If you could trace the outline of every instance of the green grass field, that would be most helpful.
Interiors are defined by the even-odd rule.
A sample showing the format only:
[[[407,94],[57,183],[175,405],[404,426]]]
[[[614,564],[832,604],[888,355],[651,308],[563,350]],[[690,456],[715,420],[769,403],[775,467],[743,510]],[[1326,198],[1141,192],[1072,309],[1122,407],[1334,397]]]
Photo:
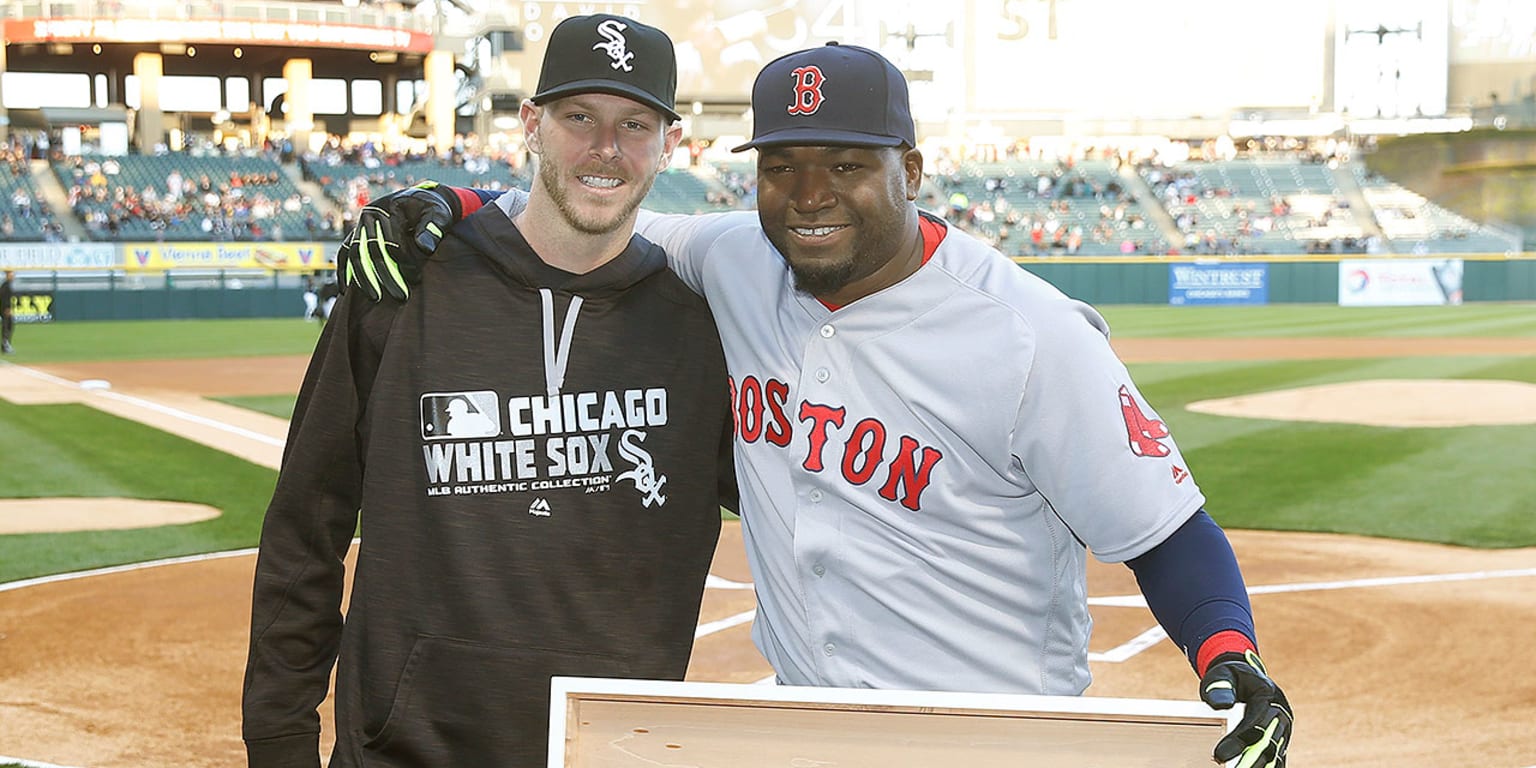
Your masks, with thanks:
[[[293,319],[248,319],[244,320],[197,320],[85,322],[17,326],[14,339],[17,352],[6,359],[19,364],[97,360],[173,359],[239,356],[309,354],[314,348],[321,327],[315,324]]]
[[[138,423],[120,419],[84,405],[19,406],[0,400],[0,455],[6,456],[0,481],[0,498],[113,496],[204,503],[224,511],[220,517],[202,523],[132,530],[0,536],[0,582],[48,573],[164,557],[210,552],[255,546],[261,519],[275,482],[275,472]]]
[[[1138,364],[1131,368],[1148,401],[1167,419],[1218,521],[1229,527],[1352,533],[1483,547],[1536,546],[1536,430],[1529,426],[1434,429],[1396,429],[1231,418],[1188,412],[1182,406],[1196,400],[1322,383],[1375,378],[1495,378],[1536,383],[1536,357],[1450,357],[1439,358]],[[276,473],[84,406],[18,406],[0,401],[0,497],[119,496],[201,502],[224,509],[224,517],[199,524],[117,532],[0,536],[0,581],[160,557],[254,546]],[[1326,305],[1217,308],[1107,307],[1103,310],[1118,337],[1460,336],[1536,337],[1536,304],[1497,304],[1436,308],[1345,309]],[[80,360],[283,354],[306,354],[313,348],[318,328],[298,320],[65,323],[17,330],[17,364]],[[227,401],[286,418],[292,411],[293,392],[231,399]]]
[[[260,396],[235,396],[212,398],[218,401],[285,419],[291,419],[296,401],[296,396],[292,394],[276,394]]]
[[[1246,338],[1319,337],[1454,337],[1459,336],[1536,337],[1536,304],[1491,303],[1443,307],[1396,307],[1360,308],[1325,305],[1276,305],[1245,307],[1196,306],[1192,307],[1146,306],[1108,306],[1100,308],[1117,337]]]

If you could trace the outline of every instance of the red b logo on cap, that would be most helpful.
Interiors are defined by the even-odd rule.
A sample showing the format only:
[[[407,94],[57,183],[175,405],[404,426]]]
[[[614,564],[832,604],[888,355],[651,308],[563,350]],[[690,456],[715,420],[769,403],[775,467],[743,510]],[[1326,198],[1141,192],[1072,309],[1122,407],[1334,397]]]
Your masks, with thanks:
[[[795,69],[792,74],[796,82],[794,90],[794,103],[788,107],[788,113],[794,115],[808,115],[816,113],[824,99],[822,89],[825,79],[822,72],[818,66],[806,66]]]

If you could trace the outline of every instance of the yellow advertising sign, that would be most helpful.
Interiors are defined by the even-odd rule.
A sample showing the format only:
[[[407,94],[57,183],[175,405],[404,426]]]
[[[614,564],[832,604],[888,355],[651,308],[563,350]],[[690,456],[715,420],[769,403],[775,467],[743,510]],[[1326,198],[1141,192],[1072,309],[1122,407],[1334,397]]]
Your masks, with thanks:
[[[17,293],[12,298],[12,317],[16,323],[33,323],[50,322],[53,318],[50,310],[55,297],[50,293]]]
[[[158,271],[193,268],[208,269],[260,269],[290,271],[302,271],[333,268],[322,245],[315,242],[212,242],[208,243],[127,243],[123,244],[124,268],[130,271]]]

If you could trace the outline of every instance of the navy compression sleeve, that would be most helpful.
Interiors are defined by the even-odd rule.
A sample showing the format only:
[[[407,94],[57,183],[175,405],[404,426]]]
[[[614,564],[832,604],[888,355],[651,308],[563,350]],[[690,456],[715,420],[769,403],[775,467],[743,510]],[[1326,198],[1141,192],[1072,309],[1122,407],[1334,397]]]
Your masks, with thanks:
[[[1127,562],[1133,572],[1150,609],[1171,638],[1186,654],[1198,675],[1218,650],[1232,650],[1228,648],[1202,650],[1209,640],[1214,645],[1256,645],[1256,634],[1246,587],[1234,554],[1224,532],[1202,508],[1164,541],[1146,553]]]

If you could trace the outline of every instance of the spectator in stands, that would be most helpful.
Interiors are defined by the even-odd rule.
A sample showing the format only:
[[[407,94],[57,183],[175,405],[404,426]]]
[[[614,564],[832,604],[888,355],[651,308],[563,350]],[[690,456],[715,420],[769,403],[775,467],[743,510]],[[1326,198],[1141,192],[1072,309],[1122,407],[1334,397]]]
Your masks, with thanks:
[[[16,209],[17,213],[24,218],[31,218],[33,214],[32,209],[32,199],[27,190],[19,186],[13,192],[11,198],[12,207]]]

